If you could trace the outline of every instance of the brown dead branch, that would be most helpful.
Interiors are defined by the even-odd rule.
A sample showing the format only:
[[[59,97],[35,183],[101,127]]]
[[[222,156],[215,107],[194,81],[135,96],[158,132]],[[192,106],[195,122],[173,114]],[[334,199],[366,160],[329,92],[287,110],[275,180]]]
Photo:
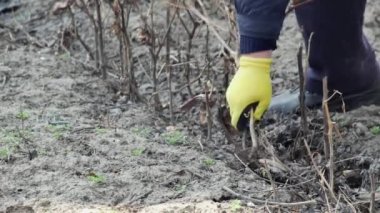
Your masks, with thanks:
[[[96,22],[98,30],[98,36],[97,34],[98,39],[97,40],[98,44],[97,46],[99,47],[97,51],[99,51],[99,69],[103,79],[105,79],[107,78],[106,65],[106,58],[104,50],[103,28],[103,22],[101,12],[101,4],[100,0],[95,0],[96,14]]]
[[[82,38],[80,34],[79,35],[79,30],[76,24],[76,21],[75,16],[71,8],[72,7],[68,7],[68,11],[70,16],[71,16],[72,23],[71,23],[74,29],[75,36],[84,48],[88,54],[90,58],[90,59],[94,60],[94,57],[92,52],[90,48],[85,42]]]
[[[197,0],[197,1],[200,6],[202,10],[202,14],[197,8],[193,7],[189,7],[189,10],[194,14],[204,21],[210,28],[211,31],[214,35],[217,38],[224,48],[228,50],[234,57],[235,58],[237,57],[237,53],[231,48],[229,46],[220,35],[216,29],[215,28],[213,24],[211,24],[210,19],[207,14],[207,12],[201,0]]]
[[[317,165],[314,159],[309,146],[305,138],[303,141],[310,159],[312,163],[312,165],[314,169],[317,173],[321,180],[323,184],[322,186],[324,185],[326,186],[331,198],[333,198],[334,202],[338,201],[337,200],[337,199],[334,192],[332,187],[330,186],[328,181],[326,179],[324,175],[320,170]]]
[[[170,50],[171,40],[169,36],[167,36],[166,41],[166,59],[165,57],[166,64],[166,70],[168,78],[169,96],[169,105],[170,121],[173,126],[174,124],[174,120],[173,105],[173,101],[172,82],[172,69],[170,65]],[[170,20],[171,14],[171,7],[169,6],[167,6],[166,11],[166,27],[168,28],[169,34],[171,30]]]
[[[98,29],[99,31],[97,22],[95,19],[94,14],[91,13],[89,6],[84,0],[79,0],[79,2],[77,1],[75,2],[77,7],[81,9],[80,10],[84,12],[90,20],[92,24],[94,29],[95,45],[95,63],[96,71],[99,71],[99,63],[100,65],[99,58],[99,40],[98,35],[99,37],[98,31]]]
[[[191,54],[193,47],[193,41],[195,34],[196,31],[200,24],[200,23],[193,18],[193,16],[189,10],[185,7],[186,8],[185,10],[188,16],[192,23],[192,27],[191,31],[188,27],[188,25],[183,19],[179,13],[179,10],[177,10],[177,17],[179,18],[180,22],[185,30],[188,36],[187,46],[186,51],[186,60],[189,62],[191,59]],[[185,77],[187,81],[187,88],[190,96],[193,96],[193,93],[190,86],[190,76],[191,72],[190,65],[188,62],[185,66]]]
[[[328,155],[329,178],[329,183],[331,188],[333,189],[334,187],[334,166],[335,168],[334,160],[333,139],[332,137],[333,125],[330,114],[327,99],[328,101],[328,98],[327,77],[323,77],[323,107],[324,127],[324,132],[325,141],[324,143],[326,160]]]
[[[159,111],[163,108],[159,97],[158,90],[158,72],[157,66],[159,58],[159,54],[160,54],[163,47],[164,47],[168,37],[170,37],[170,29],[174,21],[177,16],[177,13],[173,13],[172,17],[171,17],[164,35],[160,40],[159,35],[156,29],[154,17],[154,6],[155,0],[152,0],[150,4],[149,14],[150,24],[148,23],[147,16],[141,16],[141,20],[142,20],[144,25],[142,30],[145,34],[146,39],[144,40],[149,41],[145,44],[149,45],[149,50],[152,61],[152,70],[151,75],[152,73],[153,88],[152,97],[154,101],[154,110]]]

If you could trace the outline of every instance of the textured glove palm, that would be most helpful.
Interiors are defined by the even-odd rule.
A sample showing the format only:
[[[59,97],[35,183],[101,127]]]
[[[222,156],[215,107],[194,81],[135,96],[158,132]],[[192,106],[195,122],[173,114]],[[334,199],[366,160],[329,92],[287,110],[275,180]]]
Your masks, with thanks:
[[[270,75],[270,69],[272,60],[268,58],[254,58],[243,56],[240,59],[240,66],[238,71],[233,78],[227,90],[226,95],[227,100],[230,110],[231,122],[234,127],[240,130],[244,127],[238,124],[242,118],[243,114],[247,107],[253,104],[258,104],[253,115],[256,120],[260,120],[263,115],[268,108],[272,97],[272,89]]]

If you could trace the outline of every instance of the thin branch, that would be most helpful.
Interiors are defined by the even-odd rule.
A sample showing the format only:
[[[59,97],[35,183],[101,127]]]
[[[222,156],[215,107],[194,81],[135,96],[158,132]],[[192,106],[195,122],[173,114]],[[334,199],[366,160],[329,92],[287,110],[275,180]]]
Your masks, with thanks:
[[[82,38],[79,33],[78,26],[77,28],[75,16],[71,8],[72,7],[68,7],[68,10],[72,20],[72,24],[74,28],[75,33],[75,37],[77,38],[84,48],[90,57],[91,60],[94,60],[94,56],[91,50],[91,49],[85,42]]]
[[[305,83],[303,65],[303,61],[302,56],[303,48],[302,44],[300,44],[299,49],[297,55],[298,68],[299,80],[300,93],[299,94],[300,109],[301,115],[301,125],[302,133],[304,136],[307,135],[308,128],[307,127],[306,107],[305,102]]]
[[[258,204],[266,204],[279,206],[286,207],[290,207],[308,205],[316,205],[317,203],[317,201],[316,200],[312,200],[299,202],[287,203],[270,201],[266,200],[262,200],[254,198],[250,198],[250,197],[239,194],[235,192],[229,188],[225,186],[223,186],[222,189],[239,198],[242,199]]]
[[[233,51],[220,35],[211,23],[209,18],[205,16],[206,14],[206,11],[201,0],[197,0],[198,3],[200,4],[204,14],[203,16],[196,8],[192,7],[189,8],[191,12],[192,12],[204,21],[210,28],[210,29],[225,49],[227,49],[231,54],[232,55],[236,56],[237,54],[234,50]]]
[[[329,192],[331,196],[334,200],[336,203],[337,199],[333,190],[324,176],[324,174],[319,170],[317,165],[314,159],[309,146],[307,143],[308,142],[304,139],[303,141],[305,146],[307,150],[307,152],[311,161],[315,171],[316,171],[319,176],[324,184],[325,184],[328,189]]]
[[[327,77],[323,77],[323,107],[324,127],[324,131],[325,143],[324,141],[325,149],[325,156],[329,156],[328,160],[329,174],[329,183],[331,188],[333,189],[334,187],[334,166],[335,168],[334,159],[333,140],[332,135],[333,125],[332,123],[330,114],[327,100],[328,96],[328,94]]]
[[[376,187],[375,174],[371,173],[369,174],[370,176],[371,192],[370,210],[369,212],[371,213],[375,213],[376,197]]]

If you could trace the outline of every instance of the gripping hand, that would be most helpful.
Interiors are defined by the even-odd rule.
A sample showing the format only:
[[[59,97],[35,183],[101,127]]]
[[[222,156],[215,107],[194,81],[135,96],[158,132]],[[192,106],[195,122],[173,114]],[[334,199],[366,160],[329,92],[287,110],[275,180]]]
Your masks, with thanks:
[[[240,65],[239,69],[231,81],[226,93],[227,102],[230,108],[231,122],[232,125],[239,130],[245,129],[244,128],[248,119],[245,113],[249,112],[251,107],[255,107],[253,115],[248,115],[254,117],[255,120],[260,120],[263,115],[268,108],[272,97],[272,89],[270,75],[270,70],[272,59],[268,58],[255,58],[244,56],[240,57]]]

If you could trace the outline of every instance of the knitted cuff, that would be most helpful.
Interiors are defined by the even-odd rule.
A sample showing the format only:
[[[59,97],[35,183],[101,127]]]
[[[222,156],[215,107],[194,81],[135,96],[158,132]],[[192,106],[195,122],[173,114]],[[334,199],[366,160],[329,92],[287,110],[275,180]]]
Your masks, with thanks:
[[[275,39],[266,39],[256,38],[245,36],[240,36],[240,53],[242,54],[246,54],[261,51],[269,50],[273,50],[277,48],[276,41]]]

